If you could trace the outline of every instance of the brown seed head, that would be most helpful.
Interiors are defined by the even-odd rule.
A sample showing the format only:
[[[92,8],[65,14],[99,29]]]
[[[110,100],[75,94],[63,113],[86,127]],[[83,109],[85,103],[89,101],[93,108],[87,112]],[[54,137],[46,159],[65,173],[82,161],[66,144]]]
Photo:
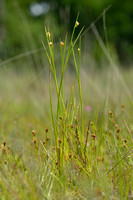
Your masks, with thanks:
[[[119,127],[116,131],[118,134],[120,132],[120,128]]]
[[[4,161],[5,165],[7,164],[7,160]]]
[[[72,156],[71,152],[70,154],[69,152],[69,158],[73,157]]]
[[[126,143],[127,143],[127,140],[125,139],[122,140]]]
[[[48,132],[48,128],[46,128],[45,130],[46,134]]]
[[[109,111],[110,116],[113,116],[113,112],[111,111]]]
[[[121,107],[124,108],[125,106],[125,104],[121,104]]]
[[[58,161],[57,160],[56,165],[58,165]]]
[[[72,123],[71,125],[71,129],[75,128],[74,127]]]
[[[35,134],[35,130],[32,130],[32,131],[33,136],[37,135]]]
[[[95,141],[96,135],[95,134],[91,134],[92,139],[94,139]]]
[[[61,139],[59,137],[58,141],[61,145]]]
[[[102,157],[101,161],[104,162],[104,158]]]
[[[3,145],[6,146],[6,142],[4,142]]]
[[[62,118],[63,117],[59,116],[59,119],[62,120]]]
[[[33,143],[36,144],[37,143],[35,138],[33,138]]]

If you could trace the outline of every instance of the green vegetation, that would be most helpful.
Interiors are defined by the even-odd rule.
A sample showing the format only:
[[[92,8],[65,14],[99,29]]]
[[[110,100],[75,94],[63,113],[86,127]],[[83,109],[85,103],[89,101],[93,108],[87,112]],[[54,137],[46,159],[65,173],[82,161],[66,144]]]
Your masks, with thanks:
[[[95,66],[95,60],[91,59],[91,64],[88,69],[85,65],[88,60],[88,56],[86,49],[82,54],[82,44],[81,35],[85,29],[79,30],[79,23],[77,17],[69,43],[69,38],[61,39],[59,45],[55,45],[54,40],[54,35],[50,32],[49,28],[45,28],[45,39],[42,43],[48,60],[45,64],[46,67],[38,72],[32,68],[24,67],[23,69],[14,71],[10,62],[10,69],[5,65],[1,70],[0,78],[1,96],[0,100],[1,118],[0,129],[1,133],[0,164],[0,195],[2,200],[26,199],[24,200],[52,199],[133,199],[133,163],[132,136],[133,126],[132,117],[133,103],[131,95],[133,91],[132,82],[133,70],[125,71],[120,70],[114,62],[94,25],[92,29],[101,49],[107,59],[104,63],[105,66],[108,60],[108,67],[100,71]],[[60,51],[60,56],[59,61],[57,53]],[[76,29],[79,33],[74,37]],[[23,66],[27,62],[23,62]]]

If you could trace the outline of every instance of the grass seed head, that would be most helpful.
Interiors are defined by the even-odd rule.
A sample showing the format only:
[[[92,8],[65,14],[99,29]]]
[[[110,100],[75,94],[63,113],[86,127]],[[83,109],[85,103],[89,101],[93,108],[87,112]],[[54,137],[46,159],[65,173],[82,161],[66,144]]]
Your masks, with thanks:
[[[70,154],[69,152],[69,158],[73,157],[72,156],[71,152]]]
[[[58,165],[58,161],[57,160],[56,165]]]
[[[71,125],[71,129],[75,128],[74,127],[72,123]]]
[[[126,143],[127,143],[127,140],[125,139],[122,140]]]
[[[49,39],[50,39],[50,35],[51,36],[50,32],[47,32],[46,34]]]
[[[58,141],[61,145],[61,141],[62,142],[60,138],[59,137]]]
[[[52,46],[54,44],[51,42],[49,42],[49,45]]]
[[[120,128],[119,127],[116,131],[118,134],[120,132]]]
[[[62,47],[64,46],[64,42],[61,41],[60,44],[61,48]]]
[[[3,145],[6,146],[6,142],[3,142]]]
[[[95,140],[96,136],[95,134],[91,134],[92,139]]]
[[[35,138],[33,138],[33,143],[36,144],[37,143]]]
[[[110,116],[113,116],[113,112],[111,111],[109,111]]]
[[[79,22],[77,21],[76,20],[75,27],[75,29],[78,25],[79,27]]]
[[[45,130],[46,134],[48,132],[48,128],[46,128]]]
[[[125,104],[121,104],[121,107],[124,108],[125,106]]]
[[[32,130],[33,137],[34,136],[36,135],[35,130]]]

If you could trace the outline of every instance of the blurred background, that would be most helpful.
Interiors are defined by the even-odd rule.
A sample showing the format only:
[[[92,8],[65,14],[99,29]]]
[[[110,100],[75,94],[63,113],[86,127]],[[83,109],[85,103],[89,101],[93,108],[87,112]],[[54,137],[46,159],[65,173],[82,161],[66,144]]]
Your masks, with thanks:
[[[3,61],[9,58],[23,53],[28,51],[32,51],[31,54],[39,54],[39,55],[33,58],[34,66],[35,67],[43,64],[38,62],[40,62],[40,52],[42,51],[41,39],[42,41],[44,38],[44,26],[48,26],[54,34],[55,41],[66,34],[66,32],[71,33],[78,12],[80,12],[80,16],[79,19],[81,27],[85,25],[85,29],[100,15],[107,6],[112,5],[104,17],[99,20],[96,24],[102,38],[105,43],[107,42],[110,48],[118,62],[125,67],[130,66],[132,61],[133,47],[133,28],[132,24],[133,18],[133,4],[132,0],[129,0],[121,2],[121,0],[103,0],[99,1],[95,0],[52,0],[48,1],[44,0],[0,0],[0,60]],[[101,61],[101,54],[96,45],[94,41],[92,45],[91,41],[94,39],[90,31],[89,36],[89,41],[88,46],[90,46],[91,52],[96,59]],[[107,20],[106,21],[106,29],[107,35],[105,38],[104,24],[103,19]]]

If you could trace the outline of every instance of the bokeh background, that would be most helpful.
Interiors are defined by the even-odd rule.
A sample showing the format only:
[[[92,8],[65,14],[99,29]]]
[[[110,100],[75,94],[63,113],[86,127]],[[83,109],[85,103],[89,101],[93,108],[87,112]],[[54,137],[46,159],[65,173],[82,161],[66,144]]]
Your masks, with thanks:
[[[71,33],[78,12],[80,12],[79,22],[81,26],[85,25],[85,29],[95,20],[104,9],[110,5],[112,6],[105,15],[107,36],[108,40],[108,44],[111,49],[117,58],[118,62],[125,67],[129,66],[132,62],[133,46],[133,28],[132,24],[133,20],[133,4],[132,0],[123,1],[119,0],[103,0],[99,1],[95,0],[53,0],[49,1],[37,0],[0,0],[0,56],[1,62],[9,58],[23,53],[29,51],[38,50],[42,48],[41,41],[44,37],[44,26],[49,26],[51,31],[54,32],[54,37],[55,41],[60,38],[64,36],[66,32]],[[96,24],[102,38],[106,42],[105,34],[103,26],[103,17]],[[92,54],[97,58],[95,59],[100,59],[100,53],[95,44],[96,43],[90,44]],[[39,65],[39,61],[35,60],[40,58],[34,56],[34,66]],[[89,36],[92,41],[92,36],[90,32]]]

